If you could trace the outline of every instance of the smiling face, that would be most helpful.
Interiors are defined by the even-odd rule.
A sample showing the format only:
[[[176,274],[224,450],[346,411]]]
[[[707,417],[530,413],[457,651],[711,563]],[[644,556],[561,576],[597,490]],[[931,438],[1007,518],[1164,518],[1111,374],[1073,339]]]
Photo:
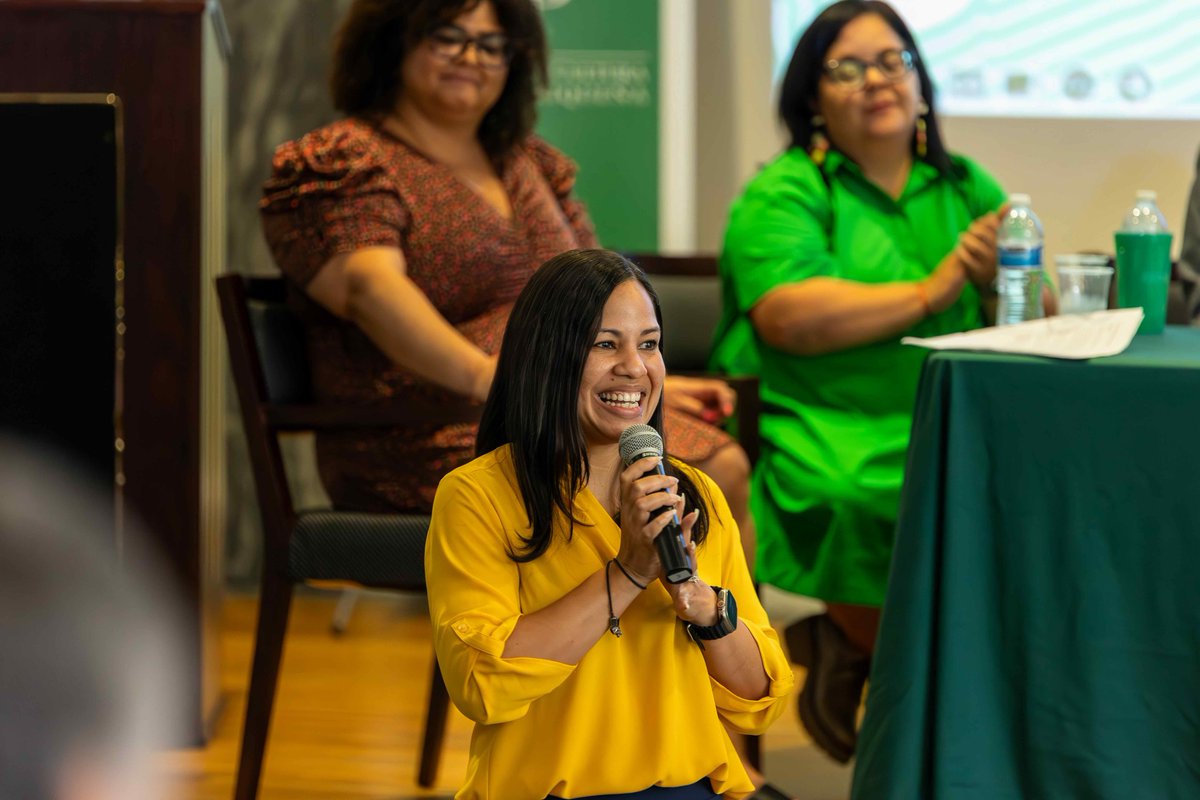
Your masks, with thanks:
[[[661,332],[651,299],[639,282],[631,279],[619,284],[610,296],[603,309],[600,328],[589,350],[581,378],[578,406],[580,425],[588,448],[616,444],[622,431],[632,424],[647,424],[660,400],[665,369],[660,347]]]
[[[401,65],[401,103],[412,103],[425,115],[435,119],[449,119],[479,123],[503,93],[508,74],[508,66],[490,67],[482,66],[477,46],[468,46],[458,56],[448,57],[439,51],[439,44],[428,35],[410,52]],[[454,18],[451,24],[473,38],[505,34],[491,2],[483,0],[473,8]]]
[[[914,69],[895,81],[888,80],[874,64],[886,50],[905,50],[908,46],[879,14],[869,13],[857,17],[845,25],[825,55],[822,63],[845,58],[855,58],[870,64],[866,72],[864,86],[855,90],[836,83],[823,73],[818,84],[817,110],[825,119],[829,140],[852,157],[864,148],[882,142],[891,142],[908,146],[914,131],[921,97],[918,75]]]

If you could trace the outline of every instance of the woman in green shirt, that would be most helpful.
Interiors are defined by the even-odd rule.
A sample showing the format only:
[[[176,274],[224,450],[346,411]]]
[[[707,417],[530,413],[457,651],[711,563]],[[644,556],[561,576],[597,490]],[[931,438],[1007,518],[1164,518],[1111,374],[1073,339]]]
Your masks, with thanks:
[[[800,702],[801,718],[816,743],[839,761],[850,760],[856,741],[856,716],[884,595],[913,404],[924,350],[899,345],[901,335],[933,336],[983,326],[983,291],[994,281],[996,235],[1004,193],[996,181],[972,161],[947,153],[939,133],[931,82],[906,24],[883,2],[844,0],[825,9],[800,38],[782,85],[779,111],[791,134],[790,147],[760,171],[733,206],[721,261],[725,309],[714,352],[715,367],[762,376],[762,453],[753,478],[752,505],[759,531],[758,578],[784,589],[825,600],[829,613],[788,629],[793,658],[810,667]]]

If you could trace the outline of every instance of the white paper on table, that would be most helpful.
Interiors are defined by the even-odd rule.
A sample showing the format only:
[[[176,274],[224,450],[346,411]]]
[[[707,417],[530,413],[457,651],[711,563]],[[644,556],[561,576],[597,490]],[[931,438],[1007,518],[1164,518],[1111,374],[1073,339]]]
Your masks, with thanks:
[[[976,350],[1044,356],[1067,359],[1086,359],[1117,355],[1128,347],[1144,316],[1141,308],[1125,308],[1080,314],[1056,316],[1014,324],[928,338],[903,337],[901,343],[941,350]]]

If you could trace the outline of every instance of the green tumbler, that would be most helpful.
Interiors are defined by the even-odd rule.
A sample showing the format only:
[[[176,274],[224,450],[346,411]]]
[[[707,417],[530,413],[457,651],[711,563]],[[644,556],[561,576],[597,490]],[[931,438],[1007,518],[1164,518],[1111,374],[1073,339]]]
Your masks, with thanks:
[[[1169,232],[1146,233],[1122,232],[1115,233],[1118,306],[1122,308],[1141,307],[1144,313],[1144,318],[1138,330],[1138,334],[1161,334],[1164,330],[1171,266],[1170,252],[1172,237]]]

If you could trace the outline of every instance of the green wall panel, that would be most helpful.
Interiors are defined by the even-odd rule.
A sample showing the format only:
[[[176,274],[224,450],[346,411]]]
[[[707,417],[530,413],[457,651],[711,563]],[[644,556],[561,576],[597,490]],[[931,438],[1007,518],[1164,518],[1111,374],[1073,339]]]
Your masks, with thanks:
[[[539,108],[538,133],[579,163],[577,192],[587,204],[603,245],[617,250],[657,250],[658,240],[658,164],[659,0],[551,0],[544,3],[544,15],[550,42],[550,86]]]

